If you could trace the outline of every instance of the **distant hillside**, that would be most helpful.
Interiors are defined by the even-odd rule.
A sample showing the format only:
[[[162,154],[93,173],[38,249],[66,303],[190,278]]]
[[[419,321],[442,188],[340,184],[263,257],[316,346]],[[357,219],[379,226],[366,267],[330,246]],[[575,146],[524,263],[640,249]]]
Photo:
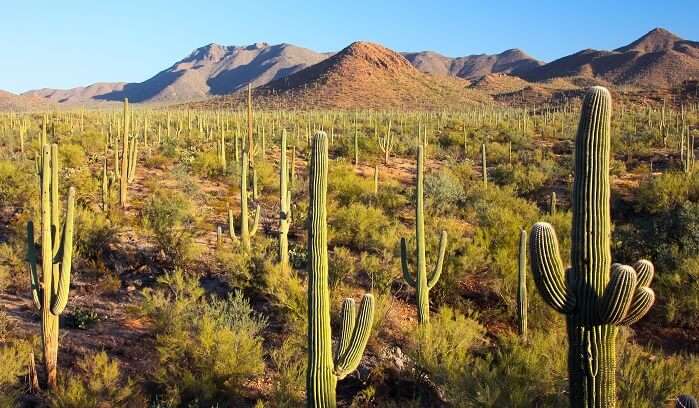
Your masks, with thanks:
[[[45,103],[42,99],[30,96],[17,95],[6,91],[0,90],[0,111],[25,111],[46,108]]]
[[[264,42],[245,47],[227,46],[212,44],[196,49],[190,55],[149,79],[140,83],[103,83],[66,90],[43,89],[27,92],[23,95],[38,96],[50,102],[68,105],[87,104],[102,101],[117,101],[127,97],[133,102],[152,102],[169,103],[203,99],[211,96],[231,93],[251,83],[256,87],[297,71],[325,59],[327,55],[288,44],[268,45]]]
[[[468,89],[469,82],[461,79],[433,76],[420,72],[401,55],[380,45],[366,42],[356,42],[329,58],[296,73],[274,81],[255,90],[256,104],[271,107],[296,108],[332,108],[351,109],[356,108],[379,109],[436,109],[444,107],[455,107],[489,101],[488,95]],[[236,95],[229,97],[217,98],[194,106],[204,107],[233,106],[243,99]]]
[[[544,64],[518,49],[510,49],[499,54],[491,55],[482,54],[455,58],[450,58],[434,52],[428,51],[402,54],[418,69],[423,72],[435,75],[448,76],[455,76],[468,79],[477,79],[485,75],[496,73],[523,74]]]
[[[554,61],[537,68],[517,75],[531,81],[539,81],[560,77],[584,77],[602,80],[618,85],[633,85],[645,87],[656,87],[669,88],[680,84],[687,79],[699,79],[699,43],[682,39],[667,30],[656,28],[630,44],[612,51],[604,51],[587,49]]]

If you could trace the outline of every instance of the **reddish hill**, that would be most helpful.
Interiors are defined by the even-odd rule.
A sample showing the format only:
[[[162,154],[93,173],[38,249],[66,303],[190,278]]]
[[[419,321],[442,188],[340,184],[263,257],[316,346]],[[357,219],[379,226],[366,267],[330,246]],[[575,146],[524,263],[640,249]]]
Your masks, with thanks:
[[[380,45],[366,42],[355,42],[326,60],[283,78],[271,82],[255,90],[255,96],[258,105],[274,107],[280,106],[306,109],[327,108],[353,109],[358,108],[383,109],[395,108],[406,109],[435,109],[455,107],[487,101],[489,98],[484,93],[468,89],[469,82],[457,78],[437,77],[420,72],[403,56]],[[194,106],[234,105],[242,101],[240,94],[227,97],[217,98]]]
[[[39,98],[29,96],[17,95],[6,91],[0,90],[0,111],[25,111],[46,108],[46,104]]]
[[[686,80],[699,78],[699,43],[685,40],[664,29],[656,28],[630,44],[612,51],[604,51],[588,49],[559,59],[519,75],[530,81],[538,81],[555,78],[576,76],[592,78],[610,82],[617,85],[630,85],[668,88],[680,84]]]
[[[523,74],[544,64],[518,49],[511,49],[498,54],[491,55],[483,54],[454,58],[450,58],[431,51],[427,51],[403,54],[413,65],[421,71],[429,74],[446,76],[447,75],[468,79],[477,79],[485,75],[499,73]]]

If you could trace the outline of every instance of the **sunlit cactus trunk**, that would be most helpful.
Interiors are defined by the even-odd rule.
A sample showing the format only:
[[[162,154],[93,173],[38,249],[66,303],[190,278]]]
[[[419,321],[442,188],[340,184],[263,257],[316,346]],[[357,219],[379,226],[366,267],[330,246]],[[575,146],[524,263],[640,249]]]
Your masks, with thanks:
[[[318,131],[313,138],[309,174],[308,253],[308,355],[307,378],[307,408],[336,408],[336,389],[337,381],[345,377],[358,367],[369,337],[373,320],[374,300],[371,294],[364,294],[358,313],[353,299],[345,299],[342,308],[342,323],[339,343],[333,360],[330,315],[328,276],[327,226],[326,210],[328,162],[328,143],[326,134]]]
[[[27,224],[27,260],[29,264],[30,284],[33,301],[42,316],[42,340],[48,388],[55,388],[57,383],[57,362],[59,335],[59,316],[65,308],[68,299],[72,259],[75,190],[72,186],[69,190],[65,222],[62,229],[59,220],[58,175],[58,149],[56,144],[50,146],[45,144],[42,149],[40,178],[41,182],[40,194],[41,198],[40,208],[41,222],[41,259],[38,259],[33,222]],[[39,268],[41,272],[41,281],[39,277]]]
[[[120,174],[120,204],[122,207],[126,207],[128,198],[127,192],[128,186],[129,160],[128,161],[129,151],[129,145],[128,141],[129,125],[128,99],[124,99],[123,118],[122,150],[122,154]]]
[[[549,224],[541,222],[534,225],[531,235],[531,261],[536,284],[545,301],[557,311],[566,314],[569,345],[568,363],[571,406],[575,408],[610,408],[616,406],[616,385],[615,380],[616,358],[615,344],[618,326],[632,324],[645,315],[654,302],[654,293],[649,287],[653,274],[653,265],[647,260],[638,261],[634,266],[611,264],[610,238],[611,234],[609,169],[610,141],[611,96],[604,87],[592,87],[583,102],[575,149],[575,175],[572,199],[573,214],[571,268],[564,272],[554,228]]]
[[[447,234],[445,230],[441,232],[439,247],[439,253],[437,262],[430,278],[427,277],[425,246],[424,205],[424,147],[421,143],[417,148],[417,169],[416,192],[416,233],[417,259],[415,277],[409,271],[407,246],[405,238],[401,238],[401,260],[403,275],[408,284],[414,287],[416,291],[418,312],[418,320],[420,324],[429,324],[429,292],[437,283],[441,274],[447,241]]]
[[[522,338],[527,338],[527,313],[528,303],[527,294],[526,273],[527,259],[526,261],[527,238],[527,234],[525,230],[521,230],[520,234],[518,268],[518,281],[517,304],[517,320],[519,333]]]
[[[282,130],[280,158],[280,214],[279,237],[279,259],[282,270],[287,271],[289,263],[288,242],[288,236],[291,220],[291,192],[288,188],[287,148],[287,134],[286,130]]]

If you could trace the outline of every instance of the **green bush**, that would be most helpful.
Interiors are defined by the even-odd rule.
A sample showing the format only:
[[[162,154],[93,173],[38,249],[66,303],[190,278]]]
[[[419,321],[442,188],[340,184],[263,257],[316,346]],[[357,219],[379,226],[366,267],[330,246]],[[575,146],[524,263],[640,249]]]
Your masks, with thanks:
[[[141,211],[144,226],[152,233],[159,248],[169,259],[173,265],[185,265],[195,254],[196,249],[194,245],[192,231],[192,226],[196,224],[192,214],[193,210],[193,204],[185,194],[175,191],[156,190],[146,201]]]
[[[381,210],[358,203],[353,203],[346,207],[341,207],[329,212],[329,224],[328,233],[331,246],[343,246],[360,251],[368,251],[377,252],[386,249],[393,249],[396,243],[397,236],[394,221],[390,220]]]
[[[244,395],[246,382],[262,374],[264,369],[261,331],[266,324],[266,320],[253,312],[247,300],[238,292],[224,299],[212,299],[209,303],[203,299],[203,291],[195,278],[186,277],[178,270],[158,280],[165,288],[157,290],[148,290],[144,293],[143,312],[155,321],[157,361],[153,379],[159,386],[165,401],[180,405],[196,401],[200,404],[221,404],[226,406],[235,405],[234,401]]]
[[[109,358],[106,353],[103,351],[95,354],[85,356],[77,363],[78,372],[64,377],[66,382],[61,383],[55,393],[51,395],[51,406],[58,408],[99,408],[107,406],[112,407],[146,407],[146,402],[130,379],[124,377],[118,361]]]
[[[36,202],[38,194],[38,182],[35,176],[35,170],[33,166],[33,162],[28,162],[24,165],[18,165],[17,163],[5,160],[0,160],[0,202],[4,203],[3,206],[11,206],[22,207],[29,211],[37,206]]]
[[[22,377],[27,375],[29,358],[32,351],[32,346],[26,341],[19,340],[15,341],[5,342],[0,343],[0,361],[2,361],[2,370],[0,370],[0,407],[12,407],[16,406],[16,399],[20,396],[23,386],[22,381]]]
[[[100,261],[109,247],[117,242],[117,235],[119,230],[103,212],[93,212],[92,210],[79,207],[76,209],[75,246],[75,258],[93,261]]]

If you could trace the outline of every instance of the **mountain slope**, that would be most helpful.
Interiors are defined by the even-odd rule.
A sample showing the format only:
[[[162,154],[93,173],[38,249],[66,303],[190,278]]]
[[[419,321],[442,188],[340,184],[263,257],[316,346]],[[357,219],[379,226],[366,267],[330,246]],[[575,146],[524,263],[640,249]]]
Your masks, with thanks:
[[[525,79],[532,81],[539,81],[559,77],[569,77],[573,76],[599,79],[619,85],[630,85],[660,87],[666,88],[674,86],[687,79],[699,77],[699,43],[691,41],[684,40],[664,29],[656,28],[630,44],[612,51],[606,51],[587,49],[559,59],[519,75]]]
[[[468,89],[469,82],[457,78],[437,77],[420,72],[401,55],[380,45],[366,42],[355,42],[326,60],[293,74],[271,82],[255,90],[256,105],[271,107],[297,108],[304,109],[327,108],[354,109],[358,108],[375,109],[390,109],[394,108],[409,109],[436,109],[446,107],[454,107],[486,101],[488,97],[483,93]],[[242,95],[237,95],[215,99],[195,106],[213,107],[218,106],[229,106],[243,103]]]
[[[25,111],[46,108],[44,101],[40,98],[32,96],[17,95],[6,91],[0,90],[0,111]]]
[[[428,51],[402,54],[419,70],[426,73],[445,76],[449,75],[469,79],[477,79],[487,74],[502,73],[522,74],[542,65],[543,63],[531,57],[519,49],[510,49],[499,54],[489,55],[483,54],[454,58],[450,58],[434,52]]]
[[[117,101],[127,97],[133,102],[173,102],[195,100],[233,92],[251,83],[256,86],[298,71],[327,58],[327,55],[288,44],[269,45],[265,43],[258,43],[246,47],[226,46],[211,44],[194,50],[190,55],[149,79],[140,83],[106,83],[65,90],[56,90],[46,89],[27,92],[27,95],[40,96],[51,102],[63,104],[81,104],[102,101]]]

